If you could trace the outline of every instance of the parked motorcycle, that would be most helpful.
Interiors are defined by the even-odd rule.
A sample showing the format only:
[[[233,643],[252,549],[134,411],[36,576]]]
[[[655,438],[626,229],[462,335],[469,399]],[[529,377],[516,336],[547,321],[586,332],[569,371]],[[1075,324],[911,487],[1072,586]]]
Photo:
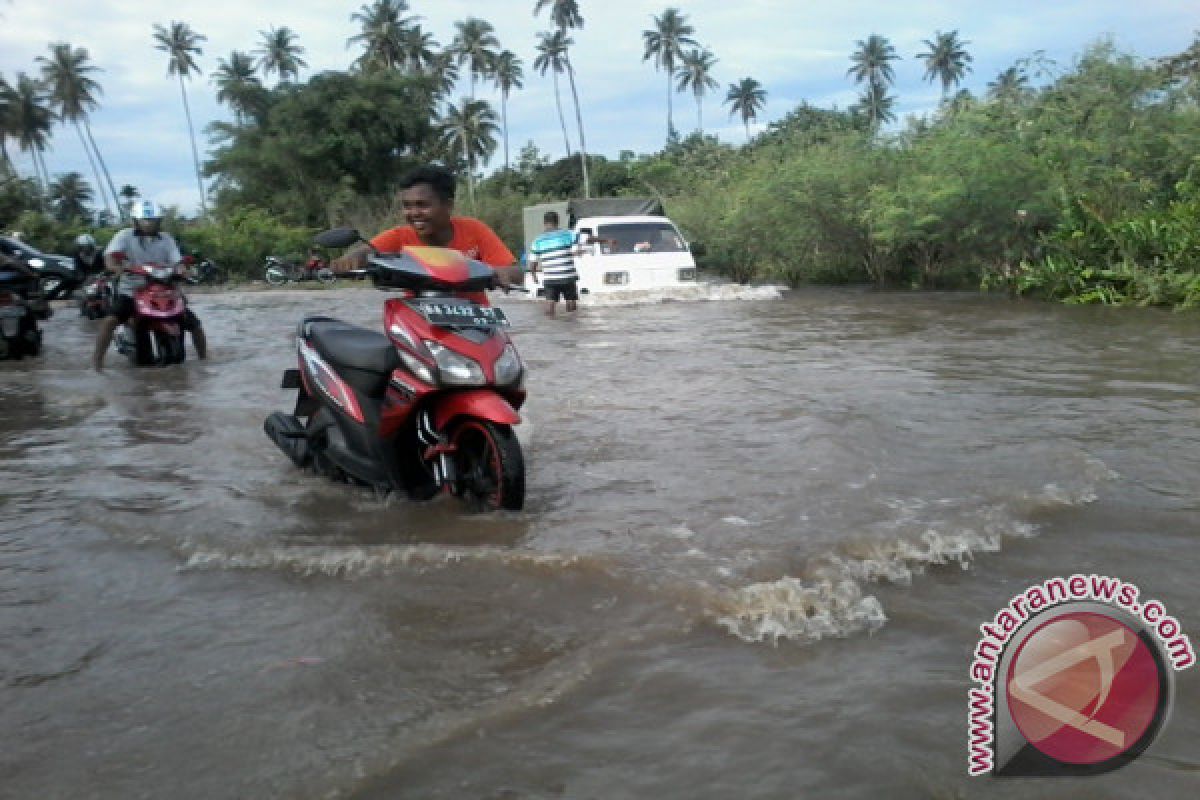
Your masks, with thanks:
[[[300,467],[386,490],[402,490],[421,500],[446,490],[481,509],[520,509],[525,499],[525,469],[520,445],[512,427],[521,421],[517,411],[525,401],[524,367],[506,331],[508,321],[502,310],[474,301],[464,294],[494,287],[493,269],[453,250],[413,246],[400,253],[372,253],[367,269],[376,287],[397,290],[402,294],[384,301],[384,334],[322,316],[305,317],[297,329],[298,368],[285,371],[281,387],[298,391],[293,413],[274,412],[264,422],[265,433]],[[356,230],[342,228],[319,234],[317,243],[326,247],[345,247],[361,239]]]
[[[215,264],[211,259],[188,256],[184,261],[192,268],[192,275],[187,279],[189,284],[200,285],[223,285],[228,279],[225,270]]]
[[[79,301],[80,314],[90,320],[100,319],[107,315],[111,309],[113,296],[113,288],[111,275],[105,272],[94,276],[84,284]]]
[[[52,313],[47,304],[42,287],[42,279],[38,274],[15,259],[2,258],[0,262],[0,360],[8,358],[19,359],[26,355],[35,356],[41,351],[42,335],[37,321],[47,319]]]
[[[265,263],[264,279],[272,286],[279,286],[291,282],[296,282],[308,280],[317,280],[326,285],[334,283],[337,279],[336,274],[326,266],[311,268],[306,265],[298,265],[274,256],[268,256]]]
[[[150,264],[126,267],[123,273],[144,279],[144,285],[133,291],[134,312],[129,321],[118,330],[115,339],[117,351],[128,357],[135,366],[162,366],[183,362],[185,358],[184,338],[182,323],[186,306],[183,295],[178,285],[183,278],[175,267]]]

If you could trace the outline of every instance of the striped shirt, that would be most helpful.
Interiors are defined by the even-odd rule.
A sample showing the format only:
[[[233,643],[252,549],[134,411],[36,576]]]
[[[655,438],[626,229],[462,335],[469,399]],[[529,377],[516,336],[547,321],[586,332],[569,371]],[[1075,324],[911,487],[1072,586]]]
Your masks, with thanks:
[[[530,257],[529,261],[531,269],[541,269],[546,282],[566,282],[578,279],[574,258],[582,254],[578,235],[571,230],[557,230],[545,233],[536,238],[530,246]]]

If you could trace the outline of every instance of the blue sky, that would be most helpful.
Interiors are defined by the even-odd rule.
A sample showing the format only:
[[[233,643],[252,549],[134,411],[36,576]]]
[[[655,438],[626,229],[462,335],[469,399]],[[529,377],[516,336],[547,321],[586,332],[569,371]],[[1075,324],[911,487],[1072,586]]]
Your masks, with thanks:
[[[1010,0],[1006,3],[933,0],[809,3],[776,0],[690,0],[676,4],[695,28],[695,38],[719,59],[713,73],[720,86],[704,102],[705,131],[734,144],[745,140],[743,126],[720,104],[728,85],[750,75],[761,82],[769,95],[758,129],[804,102],[817,106],[846,108],[855,102],[858,91],[846,73],[856,42],[874,33],[887,36],[903,59],[895,64],[898,116],[929,113],[937,104],[941,87],[924,81],[924,66],[917,56],[937,31],[957,30],[975,60],[963,86],[979,94],[1004,69],[1040,50],[1061,68],[1069,68],[1087,45],[1109,37],[1119,49],[1147,59],[1185,50],[1200,29],[1200,2],[1188,0]],[[206,37],[198,63],[204,72],[186,85],[203,152],[205,123],[230,117],[216,102],[211,73],[232,50],[253,51],[267,28],[287,26],[296,33],[309,65],[300,78],[325,69],[344,69],[357,54],[345,44],[358,31],[349,17],[365,3],[326,0],[166,2],[88,0],[0,0],[0,74],[13,83],[18,72],[37,73],[36,57],[61,40],[88,49],[104,92],[92,117],[93,131],[118,185],[131,183],[149,197],[193,213],[198,201],[178,83],[167,75],[166,55],[153,47],[152,24],[181,20]],[[626,149],[644,154],[662,147],[665,130],[666,77],[643,60],[642,33],[669,4],[661,0],[579,0],[586,27],[572,33],[588,150],[611,157]],[[515,52],[525,65],[525,86],[508,101],[512,157],[529,140],[552,159],[564,154],[551,80],[532,71],[537,33],[551,28],[547,16],[533,17],[534,0],[410,0],[411,10],[443,46],[453,38],[454,22],[473,15],[492,21],[502,46]],[[92,175],[74,130],[57,128],[47,160],[52,175],[73,170]],[[696,128],[696,106],[691,94],[675,95],[675,124],[683,134]],[[483,86],[478,95],[499,107],[499,94]],[[18,169],[31,172],[29,159],[17,154]],[[500,166],[504,157],[499,149],[490,166]],[[569,115],[569,89],[562,96]]]

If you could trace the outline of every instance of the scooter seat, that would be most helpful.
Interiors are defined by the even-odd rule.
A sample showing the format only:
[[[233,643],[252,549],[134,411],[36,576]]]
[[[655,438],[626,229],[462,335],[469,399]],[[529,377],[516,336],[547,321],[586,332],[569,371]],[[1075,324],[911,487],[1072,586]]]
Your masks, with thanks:
[[[401,363],[395,347],[386,336],[381,333],[333,319],[320,319],[310,321],[307,326],[314,345],[320,355],[335,365],[380,374],[389,374]]]

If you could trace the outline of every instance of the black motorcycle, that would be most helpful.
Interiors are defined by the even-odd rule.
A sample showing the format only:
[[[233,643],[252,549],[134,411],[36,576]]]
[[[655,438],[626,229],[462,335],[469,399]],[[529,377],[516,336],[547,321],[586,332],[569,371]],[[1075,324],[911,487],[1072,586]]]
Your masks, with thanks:
[[[0,359],[19,359],[26,355],[35,356],[41,351],[42,335],[37,322],[46,319],[51,315],[42,286],[42,278],[31,269],[15,259],[0,260]]]
[[[188,280],[188,284],[199,285],[221,285],[227,282],[228,277],[223,269],[217,265],[210,259],[194,256],[183,259],[192,268],[192,275]]]

